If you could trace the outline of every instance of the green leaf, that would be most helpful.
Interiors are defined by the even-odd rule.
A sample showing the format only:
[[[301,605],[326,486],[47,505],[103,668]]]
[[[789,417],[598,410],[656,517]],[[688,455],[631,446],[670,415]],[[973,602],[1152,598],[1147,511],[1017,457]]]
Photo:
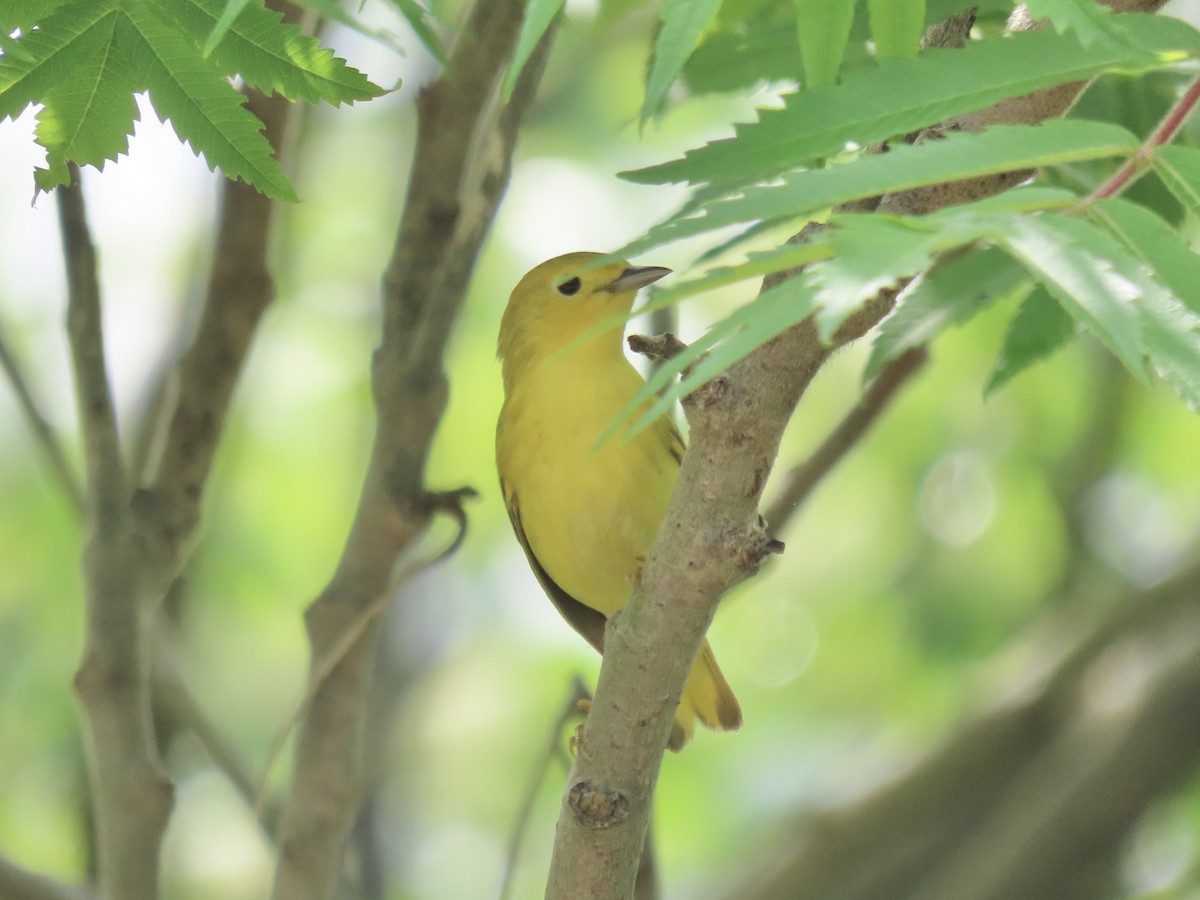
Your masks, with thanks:
[[[866,301],[876,296],[879,292],[928,267],[939,242],[939,236],[919,227],[910,219],[878,215],[842,215],[831,221],[827,232],[835,254],[827,260],[814,264],[808,271],[813,282],[819,287],[816,298],[818,306],[817,321],[821,340],[828,343],[839,326]]]
[[[525,14],[511,63],[503,84],[503,95],[506,100],[510,97],[520,74],[536,46],[564,5],[566,0],[527,0]]]
[[[994,246],[973,252],[948,254],[901,296],[896,309],[880,326],[865,371],[865,377],[873,377],[888,362],[911,348],[925,344],[950,327],[964,323],[997,299],[1011,294],[1029,281],[1029,275],[1008,255]]]
[[[888,153],[863,155],[851,163],[788,175],[780,185],[747,188],[738,198],[713,200],[681,219],[677,216],[651,228],[644,239],[631,244],[625,251],[635,255],[655,246],[742,222],[805,217],[844,202],[922,186],[997,173],[1082,160],[1131,155],[1141,146],[1138,138],[1116,125],[1078,120],[1055,120],[1040,126],[997,126],[978,133],[952,133],[942,140],[900,146]]]
[[[1177,394],[1193,412],[1200,413],[1200,318],[1177,302],[1173,297],[1155,295],[1147,298],[1140,308],[1144,348],[1154,371],[1175,390]]]
[[[427,51],[442,65],[446,65],[447,58],[444,46],[441,40],[427,18],[428,11],[415,0],[390,0],[397,7]]]
[[[1087,326],[1140,381],[1146,379],[1141,350],[1139,300],[1154,289],[1143,275],[1141,268],[1112,238],[1090,223],[1058,216],[1013,218],[998,224],[997,240],[1034,275],[1073,317]]]
[[[147,91],[158,112],[214,168],[219,165],[230,178],[242,178],[273,197],[294,199],[294,194],[272,156],[272,149],[261,133],[262,123],[243,107],[245,98],[229,82],[238,73],[251,85],[292,98],[341,102],[377,96],[383,91],[256,0],[242,10],[208,59],[200,51],[227,7],[224,0],[78,0],[74,2],[14,0],[2,13],[23,24],[19,38],[6,38],[0,61],[0,119],[17,116],[31,103],[41,103],[36,136],[47,152],[47,168],[34,171],[38,189],[48,189],[68,179],[68,162],[99,167],[124,152],[137,114],[134,95]]]
[[[358,16],[351,13],[340,0],[296,0],[322,18],[339,23],[401,56],[406,55],[406,48],[401,44],[397,35],[388,29],[368,27]],[[413,26],[414,32],[424,40],[423,33]],[[399,5],[397,0],[392,0],[393,5]],[[361,9],[364,3],[359,3],[357,8]]]
[[[1088,210],[1107,226],[1129,251],[1150,268],[1172,293],[1184,303],[1192,312],[1200,314],[1200,258],[1188,243],[1164,220],[1145,208],[1122,198],[1114,198],[1094,204]]]
[[[1050,85],[1086,79],[1106,71],[1145,72],[1200,53],[1200,33],[1180,20],[1160,16],[1124,14],[1112,18],[1130,44],[1109,42],[1100,47],[1085,47],[1074,34],[1062,35],[1047,30],[973,42],[960,50],[932,50],[913,60],[885,60],[876,68],[845,72],[842,85],[788,95],[784,109],[761,111],[758,123],[736,126],[736,138],[717,141],[687,153],[683,159],[621,174],[638,183],[717,182],[729,187],[766,179],[844,150],[849,141],[863,146]]]
[[[699,42],[701,36],[716,16],[722,0],[666,0],[661,13],[662,25],[657,36],[653,62],[647,80],[644,104],[641,111],[641,118],[643,122],[659,110],[670,86],[676,79]]]
[[[727,27],[719,27],[706,33],[701,42],[684,67],[683,75],[686,85],[695,94],[746,91],[761,83],[784,80],[801,81],[801,52],[797,34],[796,11],[792,3],[780,2],[754,8],[748,16],[740,16]]]
[[[203,56],[209,56],[224,73],[238,73],[248,84],[267,94],[276,92],[290,98],[316,103],[323,100],[333,105],[376,97],[385,92],[295,26],[284,21],[282,14],[266,8],[260,1],[245,6],[232,22],[222,40],[211,48],[205,46]],[[142,0],[154,4],[165,19],[170,21],[202,46],[218,28],[220,16],[228,11],[225,0]]]
[[[49,18],[58,8],[71,2],[71,0],[5,0],[0,5],[0,34],[5,37],[18,30],[25,32]]]
[[[104,58],[118,14],[109,3],[96,3],[89,0],[78,0],[71,4],[63,6],[47,18],[37,18],[39,27],[29,30],[18,43],[26,53],[0,55],[0,120],[17,117],[30,104],[43,102],[44,98],[61,85],[69,86],[82,69]]]
[[[39,190],[48,191],[61,184],[70,183],[67,160],[101,169],[106,161],[128,151],[128,139],[138,115],[133,93],[133,79],[127,68],[124,53],[117,48],[115,40],[116,15],[104,17],[103,26],[94,31],[107,34],[94,59],[78,68],[76,76],[69,84],[55,88],[46,94],[44,106],[38,115],[37,140],[47,151],[48,167],[35,169],[35,183]]]
[[[614,428],[645,404],[650,406],[630,426],[628,436],[636,434],[670,409],[676,402],[731,366],[752,351],[812,314],[815,308],[815,286],[802,275],[784,281],[759,295],[751,302],[714,327],[695,351],[695,344],[660,368],[620,416]],[[655,393],[688,364],[693,364],[690,371],[655,398]],[[723,339],[714,345],[714,336]]]
[[[686,298],[743,281],[780,271],[810,264],[816,261],[829,258],[833,252],[828,240],[828,232],[823,232],[801,243],[788,242],[766,251],[749,254],[747,260],[736,265],[719,267],[709,270],[703,275],[666,289],[655,292],[653,301],[642,308],[643,312],[674,304]]]
[[[1058,32],[1074,31],[1085,45],[1113,39],[1114,35],[1110,28],[1111,14],[1109,10],[1094,0],[1029,0],[1025,4],[1034,20],[1049,19]]]
[[[1179,145],[1166,145],[1155,150],[1152,159],[1153,166],[1160,179],[1177,200],[1194,215],[1200,215],[1200,150]]]
[[[235,21],[248,4],[249,0],[226,0],[224,7],[203,45],[202,55],[206,57],[210,56],[215,48],[225,36]]]
[[[877,56],[882,59],[910,59],[916,57],[919,50],[925,22],[925,0],[867,0],[872,39],[876,46]]]
[[[244,179],[271,197],[290,200],[297,199],[272,154],[272,147],[261,132],[262,123],[242,106],[242,97],[228,82],[220,69],[197,54],[194,44],[158,16],[154,6],[145,3],[128,6],[127,17],[119,25],[118,34],[130,57],[131,69],[143,75],[157,114],[170,122],[177,135],[202,154],[211,168],[219,166],[227,177]]]
[[[801,51],[805,86],[809,89],[834,84],[842,63],[854,17],[855,0],[795,0],[797,12],[797,34]]]
[[[1074,335],[1076,323],[1040,283],[1033,288],[1010,323],[1003,348],[984,390],[985,397],[997,390],[1026,368],[1046,358],[1060,348]]]

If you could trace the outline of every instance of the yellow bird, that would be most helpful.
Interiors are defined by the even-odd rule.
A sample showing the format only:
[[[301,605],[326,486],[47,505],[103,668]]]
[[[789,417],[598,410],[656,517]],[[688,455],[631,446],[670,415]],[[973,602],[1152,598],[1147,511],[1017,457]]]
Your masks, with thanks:
[[[512,293],[501,322],[497,351],[502,364],[505,400],[497,426],[497,464],[505,503],[515,532],[540,583],[565,619],[598,651],[603,652],[604,622],[627,603],[666,509],[684,451],[682,437],[666,415],[628,441],[616,436],[597,445],[597,440],[645,383],[624,355],[619,324],[580,343],[578,339],[606,319],[630,312],[637,290],[669,274],[669,268],[633,267],[622,261],[595,265],[601,253],[573,253],[544,262],[525,275]],[[679,706],[669,746],[678,751],[691,737],[697,719],[708,727],[726,732],[741,727],[742,713],[706,639],[698,655]]]

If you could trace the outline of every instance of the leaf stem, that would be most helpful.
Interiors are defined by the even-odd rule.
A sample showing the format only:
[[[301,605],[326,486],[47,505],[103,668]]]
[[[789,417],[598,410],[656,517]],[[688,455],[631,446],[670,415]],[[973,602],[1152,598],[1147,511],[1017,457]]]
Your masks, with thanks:
[[[1101,200],[1117,196],[1127,188],[1152,165],[1154,151],[1172,141],[1200,99],[1200,77],[1197,78],[1166,114],[1160,123],[1135,153],[1109,178],[1077,205],[1082,208]]]

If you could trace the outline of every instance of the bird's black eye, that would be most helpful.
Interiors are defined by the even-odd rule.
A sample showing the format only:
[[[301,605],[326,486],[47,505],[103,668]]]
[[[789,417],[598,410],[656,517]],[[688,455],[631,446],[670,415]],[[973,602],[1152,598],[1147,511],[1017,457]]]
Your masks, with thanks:
[[[581,289],[581,279],[577,276],[568,279],[557,286],[558,292],[565,296],[573,296]]]

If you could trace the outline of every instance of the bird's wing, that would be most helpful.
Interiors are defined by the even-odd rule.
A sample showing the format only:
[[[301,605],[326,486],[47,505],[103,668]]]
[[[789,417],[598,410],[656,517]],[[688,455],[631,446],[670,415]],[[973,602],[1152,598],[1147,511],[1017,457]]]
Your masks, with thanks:
[[[603,653],[603,642],[606,619],[604,615],[579,601],[562,588],[552,579],[538,559],[529,543],[521,521],[518,500],[515,493],[510,492],[507,485],[501,480],[502,491],[515,534],[537,579],[564,619],[599,652]]]

